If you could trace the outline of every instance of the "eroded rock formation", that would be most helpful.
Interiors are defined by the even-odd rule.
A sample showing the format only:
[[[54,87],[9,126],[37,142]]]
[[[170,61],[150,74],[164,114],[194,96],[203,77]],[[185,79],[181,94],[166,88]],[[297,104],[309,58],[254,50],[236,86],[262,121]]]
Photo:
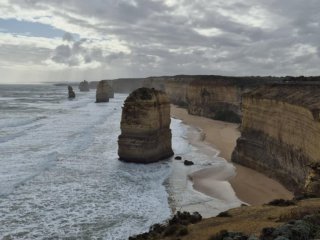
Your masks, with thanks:
[[[96,101],[97,103],[102,102],[109,102],[109,98],[113,98],[114,97],[114,93],[113,90],[106,80],[103,80],[98,83],[96,91]]]
[[[89,85],[88,81],[84,80],[85,81],[80,82],[79,86],[79,90],[82,92],[86,92],[90,91]]]
[[[74,92],[72,87],[70,86],[68,86],[68,98],[71,99],[75,98],[75,92]]]
[[[319,186],[319,182],[316,178],[320,175],[316,167],[310,169],[308,166],[317,166],[320,161],[320,120],[319,116],[320,110],[320,85],[296,84],[274,84],[276,85],[262,87],[249,93],[243,95],[242,100],[242,104],[243,116],[241,130],[241,137],[238,139],[237,144],[232,156],[232,161],[239,163],[262,172],[281,181],[287,187],[292,190],[305,192],[307,190],[310,195],[314,185]],[[315,194],[319,195],[319,190]]]
[[[118,141],[119,147],[118,153],[120,160],[130,162],[145,163],[149,163],[161,160],[169,157],[173,155],[171,144],[170,115],[170,103],[167,96],[164,92],[153,89],[145,88],[139,88],[130,94],[126,100],[122,111],[121,128],[121,134]]]

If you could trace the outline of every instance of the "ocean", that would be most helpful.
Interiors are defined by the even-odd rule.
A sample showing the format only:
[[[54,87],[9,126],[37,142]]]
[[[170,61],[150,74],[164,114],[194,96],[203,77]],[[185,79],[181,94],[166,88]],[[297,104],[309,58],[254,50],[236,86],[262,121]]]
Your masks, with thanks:
[[[125,163],[118,160],[117,149],[117,141],[120,129],[121,108],[127,94],[118,94],[108,103],[95,104],[95,91],[84,93],[76,91],[76,99],[68,100],[66,87],[43,84],[41,85],[0,85],[0,239],[106,239],[123,240],[132,235],[147,231],[152,224],[162,222],[169,218],[175,209],[192,206],[200,202],[212,201],[216,212],[238,204],[233,198],[230,203],[208,197],[193,190],[191,184],[185,175],[190,173],[190,169],[200,169],[206,166],[224,163],[214,155],[210,157],[203,154],[188,142],[186,135],[192,130],[176,119],[172,119],[173,148],[176,153],[185,154],[196,160],[196,167],[188,168],[171,160],[145,165]],[[180,173],[181,178],[177,179]]]

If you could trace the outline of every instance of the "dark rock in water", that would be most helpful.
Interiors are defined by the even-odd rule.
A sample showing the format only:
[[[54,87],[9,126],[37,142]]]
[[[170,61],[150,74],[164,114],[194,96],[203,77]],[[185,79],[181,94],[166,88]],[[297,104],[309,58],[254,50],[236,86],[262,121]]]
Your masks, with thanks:
[[[108,84],[106,80],[103,80],[98,83],[96,93],[96,101],[97,103],[102,102],[109,102],[109,98],[113,98],[114,96],[114,92],[110,85]]]
[[[144,88],[139,88],[130,94],[126,100],[122,111],[121,128],[121,134],[118,140],[119,148],[118,152],[120,160],[139,163],[150,163],[165,159],[173,155],[171,140],[172,136],[170,126],[170,103],[165,93],[154,89]]]
[[[182,157],[181,156],[177,156],[173,159],[178,160],[182,160]]]
[[[79,86],[79,90],[82,92],[86,92],[90,91],[89,85],[88,81],[84,80],[83,82],[80,82]]]
[[[194,165],[194,162],[193,161],[185,160],[184,163],[184,165],[189,166]]]
[[[70,86],[68,86],[68,98],[70,99],[75,98],[76,94],[75,96],[75,92],[74,92],[72,87]]]

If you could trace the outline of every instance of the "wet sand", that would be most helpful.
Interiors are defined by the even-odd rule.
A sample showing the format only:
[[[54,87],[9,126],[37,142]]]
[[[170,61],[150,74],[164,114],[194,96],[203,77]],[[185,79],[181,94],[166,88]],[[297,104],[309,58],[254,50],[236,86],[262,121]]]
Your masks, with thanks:
[[[215,198],[219,198],[219,191],[215,187],[215,183],[220,180],[226,177],[231,184],[236,194],[240,200],[251,205],[259,205],[272,201],[270,200],[281,198],[286,199],[290,199],[294,196],[286,188],[276,181],[256,171],[237,164],[232,163],[235,167],[235,174],[232,176],[227,176],[222,172],[217,172],[217,167],[206,168],[193,173],[190,176],[193,182],[193,187],[198,191]],[[236,144],[236,140],[240,135],[238,124],[228,123],[197,116],[189,115],[186,110],[172,105],[171,108],[171,116],[181,120],[186,124],[202,130],[201,138],[196,140],[200,142],[203,141],[221,152],[218,156],[230,161],[232,152]],[[195,143],[192,144],[197,144],[193,138],[189,139]]]

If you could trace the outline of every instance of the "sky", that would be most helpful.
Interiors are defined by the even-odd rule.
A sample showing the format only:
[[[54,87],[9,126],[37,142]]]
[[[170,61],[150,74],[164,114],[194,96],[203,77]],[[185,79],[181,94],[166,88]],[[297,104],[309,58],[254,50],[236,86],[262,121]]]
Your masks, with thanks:
[[[140,77],[183,74],[206,74],[244,76],[252,75],[281,76],[320,75],[320,0],[89,0],[0,0],[0,83],[10,83],[55,82],[110,79],[124,77]]]

